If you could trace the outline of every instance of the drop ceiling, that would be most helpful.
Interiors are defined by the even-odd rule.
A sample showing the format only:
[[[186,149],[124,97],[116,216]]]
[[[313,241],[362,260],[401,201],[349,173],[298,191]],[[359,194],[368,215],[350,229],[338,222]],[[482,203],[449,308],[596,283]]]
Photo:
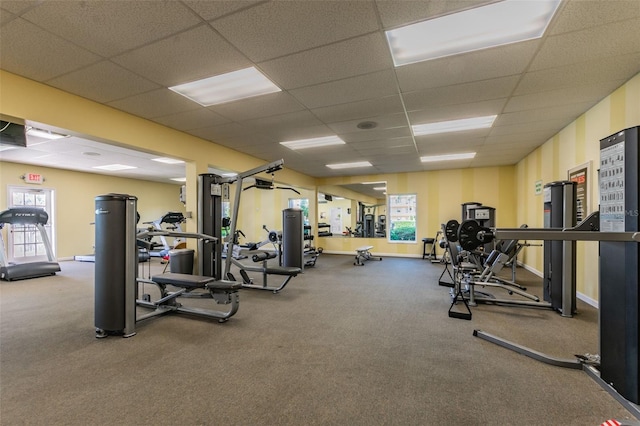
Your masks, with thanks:
[[[172,1],[0,1],[0,67],[5,70],[262,159],[266,162],[284,158],[286,167],[314,177],[325,177],[515,164],[640,71],[640,0],[563,0],[556,15],[542,38],[394,68],[384,30],[491,3],[477,0],[367,1],[206,1],[194,0]],[[171,86],[239,69],[254,66],[281,88],[280,92],[205,108],[167,89]],[[91,135],[74,135],[45,155],[33,156],[12,150],[0,152],[0,160],[26,162],[48,161],[60,168],[87,167],[108,157],[115,162],[146,160],[158,153],[135,153],[123,147],[102,146],[106,141],[91,140]],[[414,137],[409,125],[496,114],[497,118],[491,129]],[[292,152],[278,142],[333,135],[341,137],[347,144]],[[421,164],[420,156],[472,151],[478,152],[474,160]],[[182,169],[156,165],[137,168],[138,178],[167,179]],[[350,170],[330,170],[325,164],[369,160],[373,167]],[[102,159],[81,154],[89,149],[101,150]],[[369,120],[377,125],[370,129],[359,129],[358,124]]]

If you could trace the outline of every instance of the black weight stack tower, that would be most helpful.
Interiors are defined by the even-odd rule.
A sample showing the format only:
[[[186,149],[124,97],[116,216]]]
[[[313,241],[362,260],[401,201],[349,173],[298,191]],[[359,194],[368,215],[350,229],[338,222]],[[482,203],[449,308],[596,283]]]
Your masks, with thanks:
[[[626,399],[636,404],[640,404],[640,358],[639,354],[640,336],[640,298],[639,294],[640,244],[636,242],[600,242],[600,266],[599,293],[601,378]],[[640,159],[638,144],[639,127],[632,127],[600,140],[600,170],[599,175],[600,197],[600,230],[610,232],[639,232],[640,196],[638,170]]]
[[[101,338],[113,334],[128,337],[135,334],[135,320],[137,264],[138,258],[136,240],[136,214],[137,198],[126,194],[108,194],[95,197],[95,317],[96,337]]]
[[[553,309],[561,313],[563,317],[572,317],[576,310],[576,293],[575,289],[576,275],[576,241],[544,241],[544,262],[543,299],[551,304]],[[544,227],[559,229],[570,228],[576,226],[576,200],[575,183],[570,181],[557,181],[546,184],[543,189],[544,199]]]

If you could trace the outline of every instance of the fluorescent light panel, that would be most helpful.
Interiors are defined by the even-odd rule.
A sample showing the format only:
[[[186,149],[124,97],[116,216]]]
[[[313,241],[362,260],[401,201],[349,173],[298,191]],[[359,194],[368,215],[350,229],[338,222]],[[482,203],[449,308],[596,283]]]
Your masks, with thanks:
[[[532,1],[506,0],[410,25],[386,32],[387,40],[391,50],[395,66],[399,66],[507,44],[538,38],[542,36],[559,5],[561,0],[540,0]]]
[[[314,138],[298,140],[292,141],[280,142],[280,144],[288,148],[293,150],[311,148],[328,146],[335,145],[346,144],[343,140],[337,136],[333,135],[335,136],[330,136]]]
[[[225,74],[215,76],[192,82],[170,87],[169,89],[194,101],[204,106],[209,106],[281,91],[281,89],[274,84],[254,67],[250,67]]]
[[[182,160],[175,159],[164,157],[158,157],[160,158],[155,158],[151,160],[154,161],[166,164],[181,164],[185,162]]]
[[[119,164],[109,164],[111,165],[95,166],[92,168],[99,169],[109,171],[117,171],[137,168],[138,167]]]
[[[475,157],[476,153],[472,152],[470,153],[450,154],[440,155],[428,156],[424,156],[420,158],[422,163],[431,162],[447,161],[456,160],[471,159]]]
[[[468,130],[486,128],[491,127],[497,116],[496,114],[491,116],[475,117],[474,118],[462,119],[438,122],[416,125],[412,125],[412,130],[415,136],[419,136]]]
[[[326,167],[333,169],[341,169],[354,168],[367,167],[371,167],[372,165],[371,163],[367,161],[362,161],[364,162],[341,163],[331,164],[327,164]]]
[[[47,130],[43,130],[34,128],[31,128],[26,131],[29,135],[46,139],[53,140],[59,139],[67,137],[67,135],[65,135],[53,132]]]

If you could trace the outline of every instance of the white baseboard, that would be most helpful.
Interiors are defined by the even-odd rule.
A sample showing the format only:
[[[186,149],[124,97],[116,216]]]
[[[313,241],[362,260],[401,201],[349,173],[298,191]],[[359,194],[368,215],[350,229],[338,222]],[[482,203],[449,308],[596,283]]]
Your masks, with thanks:
[[[576,298],[588,304],[597,309],[599,309],[599,305],[598,301],[587,296],[577,291]]]
[[[599,305],[598,301],[585,295],[579,292],[576,293],[576,298],[598,309]],[[518,262],[519,265],[528,271],[542,278],[544,275],[543,273],[527,265]]]

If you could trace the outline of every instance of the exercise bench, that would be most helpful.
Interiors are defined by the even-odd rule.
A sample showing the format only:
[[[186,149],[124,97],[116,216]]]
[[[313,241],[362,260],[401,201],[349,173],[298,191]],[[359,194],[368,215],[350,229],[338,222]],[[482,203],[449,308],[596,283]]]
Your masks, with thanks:
[[[138,306],[154,310],[137,318],[137,322],[148,318],[173,312],[183,313],[216,319],[220,322],[225,322],[238,311],[239,299],[238,291],[243,284],[234,281],[218,280],[212,277],[177,273],[165,273],[154,276],[150,279],[138,278],[137,283],[156,285],[160,291],[160,299],[152,301],[149,294],[144,294],[142,299],[135,300]],[[231,304],[230,309],[226,312],[211,310],[200,308],[184,306],[178,301],[178,297],[190,297],[213,298],[217,304]],[[177,287],[178,291],[168,291],[167,286]]]
[[[364,266],[364,261],[371,260],[377,260],[381,261],[382,257],[377,256],[373,256],[370,252],[371,249],[373,249],[373,246],[363,246],[356,249],[356,253],[354,265],[360,266]]]

